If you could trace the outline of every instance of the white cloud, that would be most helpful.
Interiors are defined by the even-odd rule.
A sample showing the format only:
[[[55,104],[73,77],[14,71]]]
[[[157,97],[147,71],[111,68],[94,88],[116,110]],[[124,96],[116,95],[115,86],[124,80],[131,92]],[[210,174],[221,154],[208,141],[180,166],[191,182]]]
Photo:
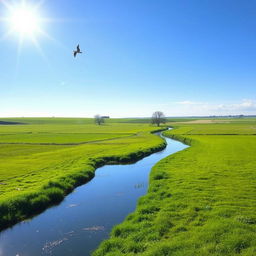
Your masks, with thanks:
[[[248,99],[243,99],[241,103],[229,104],[220,104],[217,109],[224,111],[256,111],[256,102],[254,100]]]
[[[256,114],[256,101],[252,99],[244,99],[239,102],[223,103],[217,103],[201,102],[186,100],[178,102],[176,102],[176,106],[173,110],[177,110],[174,112],[184,113],[181,115],[227,115],[246,114],[244,115]]]

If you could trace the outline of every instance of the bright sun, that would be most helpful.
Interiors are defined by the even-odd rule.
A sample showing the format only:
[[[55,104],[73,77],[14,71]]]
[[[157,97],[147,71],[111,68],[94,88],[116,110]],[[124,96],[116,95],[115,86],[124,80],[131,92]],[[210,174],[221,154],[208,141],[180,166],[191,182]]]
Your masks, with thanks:
[[[40,30],[40,18],[37,12],[33,8],[26,6],[22,6],[11,10],[10,15],[8,19],[12,30],[17,32],[21,34],[20,35],[24,36],[28,35],[29,36],[35,36]]]
[[[3,35],[0,35],[0,41],[4,40],[10,37],[18,38],[17,51],[17,64],[19,59],[20,54],[24,41],[31,41],[41,55],[45,60],[46,58],[40,45],[39,40],[42,36],[48,39],[55,41],[44,29],[45,25],[52,22],[53,20],[48,18],[42,17],[42,5],[44,2],[44,0],[33,1],[31,0],[19,0],[15,1],[5,0],[0,0],[0,5],[4,5],[6,11],[4,16],[0,17],[0,26],[3,21],[5,23],[7,30]]]
[[[0,17],[0,25],[2,28],[3,22],[6,26],[6,32],[0,35],[0,42],[9,38],[12,37],[18,38],[17,51],[17,64],[19,59],[22,48],[24,42],[27,41],[31,42],[36,48],[42,57],[47,60],[39,42],[42,38],[41,37],[47,38],[53,42],[59,43],[45,31],[46,25],[55,21],[54,19],[50,18],[43,17],[42,15],[44,0],[36,0],[38,1],[30,0],[17,0],[13,1],[7,0],[0,0],[0,8],[2,4],[6,11],[4,15]]]
[[[15,2],[4,0],[0,0],[1,4],[2,2],[6,8],[6,16],[0,19],[5,22],[9,28],[5,36],[13,35],[17,35],[21,41],[28,39],[35,41],[40,34],[47,35],[42,29],[43,23],[48,21],[47,19],[43,19],[40,14],[41,7],[42,1],[38,1],[38,3],[33,5],[26,0],[21,0],[15,4]]]

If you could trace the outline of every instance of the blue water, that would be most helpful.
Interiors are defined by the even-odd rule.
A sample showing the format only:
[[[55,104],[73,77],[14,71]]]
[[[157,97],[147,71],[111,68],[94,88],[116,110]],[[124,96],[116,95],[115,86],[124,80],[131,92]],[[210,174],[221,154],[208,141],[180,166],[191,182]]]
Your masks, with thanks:
[[[158,161],[167,156],[188,147],[177,141],[166,138],[167,143],[167,147],[160,152],[151,155],[131,165],[110,165],[98,168],[93,179],[88,183],[75,189],[73,193],[69,194],[61,204],[50,208],[32,219],[20,223],[0,233],[0,256],[39,256],[43,255],[62,256],[88,256],[93,250],[97,248],[101,241],[107,238],[113,226],[123,221],[127,215],[135,210],[136,205],[138,198],[147,193],[149,174],[151,169]]]

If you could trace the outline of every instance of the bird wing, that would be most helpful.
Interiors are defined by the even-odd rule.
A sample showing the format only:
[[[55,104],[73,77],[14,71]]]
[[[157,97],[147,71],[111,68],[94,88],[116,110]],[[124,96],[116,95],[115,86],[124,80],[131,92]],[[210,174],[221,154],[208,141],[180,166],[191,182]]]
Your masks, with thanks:
[[[77,48],[77,52],[80,52],[80,47],[78,43]]]
[[[74,53],[74,57],[76,57],[77,52],[75,50]]]

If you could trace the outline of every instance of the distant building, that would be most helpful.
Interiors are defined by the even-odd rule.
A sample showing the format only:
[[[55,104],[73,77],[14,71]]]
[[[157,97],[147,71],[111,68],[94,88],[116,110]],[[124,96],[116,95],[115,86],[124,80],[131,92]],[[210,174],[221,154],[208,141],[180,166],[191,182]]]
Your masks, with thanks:
[[[101,116],[101,118],[108,119],[111,117],[109,116]]]

